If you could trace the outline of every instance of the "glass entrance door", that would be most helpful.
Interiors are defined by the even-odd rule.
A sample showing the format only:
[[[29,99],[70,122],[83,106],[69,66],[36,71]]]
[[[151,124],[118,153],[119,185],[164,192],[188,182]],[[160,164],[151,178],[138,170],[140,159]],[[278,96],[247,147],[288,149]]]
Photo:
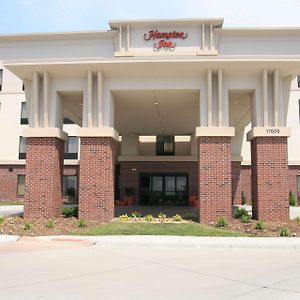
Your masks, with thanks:
[[[171,174],[164,174],[142,173],[140,176],[140,205],[188,205],[188,175],[179,173]]]

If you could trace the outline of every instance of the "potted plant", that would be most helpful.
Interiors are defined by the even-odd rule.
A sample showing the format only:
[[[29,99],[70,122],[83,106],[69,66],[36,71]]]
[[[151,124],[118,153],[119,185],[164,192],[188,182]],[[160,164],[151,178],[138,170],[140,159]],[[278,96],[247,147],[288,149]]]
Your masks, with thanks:
[[[134,196],[135,192],[134,188],[130,187],[125,187],[124,195],[123,200],[126,204],[124,205],[128,205],[130,206],[134,204]]]

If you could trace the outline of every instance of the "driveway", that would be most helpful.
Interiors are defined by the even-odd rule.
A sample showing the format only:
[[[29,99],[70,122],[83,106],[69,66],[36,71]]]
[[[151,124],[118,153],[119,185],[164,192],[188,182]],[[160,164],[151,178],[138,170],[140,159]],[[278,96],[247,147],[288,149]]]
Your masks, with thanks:
[[[199,247],[190,246],[186,247],[151,244],[142,245],[133,243],[128,245],[106,243],[94,244],[90,242],[77,242],[75,236],[73,241],[69,242],[60,241],[52,242],[27,239],[16,242],[0,243],[0,262],[1,268],[0,299],[73,299],[101,299],[110,300],[123,299],[164,300],[173,299],[273,299],[300,299],[300,257],[299,248],[233,248],[219,246],[215,247]]]

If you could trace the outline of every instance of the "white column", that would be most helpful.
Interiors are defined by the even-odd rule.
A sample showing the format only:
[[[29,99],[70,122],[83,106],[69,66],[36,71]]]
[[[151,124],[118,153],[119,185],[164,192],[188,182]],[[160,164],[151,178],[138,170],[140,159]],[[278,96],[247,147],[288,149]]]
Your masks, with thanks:
[[[268,118],[268,72],[265,68],[262,73],[262,86],[263,104],[263,114],[264,118],[263,119],[263,123],[264,127],[268,127],[269,123]]]
[[[128,23],[127,27],[126,38],[126,48],[129,53],[130,49],[130,26]]]
[[[274,72],[273,85],[274,83],[274,126],[277,127],[279,126],[279,72],[277,68]]]
[[[202,24],[202,49],[204,52],[205,48],[205,24]]]
[[[212,125],[212,70],[210,69],[208,69],[207,74],[207,113],[208,127],[211,127]]]
[[[93,127],[93,113],[92,96],[92,86],[93,80],[92,71],[88,71],[87,76],[87,127]]]
[[[39,95],[40,89],[39,84],[40,86],[40,80],[38,72],[34,72],[33,77],[33,84],[32,97],[30,113],[31,113],[32,127],[39,127]]]
[[[98,127],[102,127],[103,125],[103,120],[102,116],[103,108],[103,75],[102,71],[98,71],[97,75],[98,95],[98,106],[97,104],[98,112]]]
[[[122,51],[122,38],[123,34],[122,25],[120,25],[119,28],[119,51]]]
[[[43,90],[44,94],[44,103],[43,107],[44,123],[44,127],[49,127],[49,97],[50,81],[50,77],[47,71],[46,70],[43,74],[43,82],[44,86]]]
[[[210,25],[210,50],[214,49],[213,48],[213,27],[211,23]]]
[[[223,126],[223,76],[222,69],[218,69],[218,126],[221,127]]]

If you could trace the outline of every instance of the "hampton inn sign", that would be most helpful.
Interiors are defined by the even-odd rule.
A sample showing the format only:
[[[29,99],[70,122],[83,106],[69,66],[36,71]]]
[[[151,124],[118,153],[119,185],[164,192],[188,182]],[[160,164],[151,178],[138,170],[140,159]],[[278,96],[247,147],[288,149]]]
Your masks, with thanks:
[[[154,41],[153,48],[156,52],[162,49],[170,50],[174,50],[176,46],[176,42],[172,41],[175,39],[180,39],[184,40],[188,37],[188,33],[180,31],[177,31],[161,32],[157,30],[150,30],[149,32],[144,34],[144,40],[149,41],[153,40]]]

